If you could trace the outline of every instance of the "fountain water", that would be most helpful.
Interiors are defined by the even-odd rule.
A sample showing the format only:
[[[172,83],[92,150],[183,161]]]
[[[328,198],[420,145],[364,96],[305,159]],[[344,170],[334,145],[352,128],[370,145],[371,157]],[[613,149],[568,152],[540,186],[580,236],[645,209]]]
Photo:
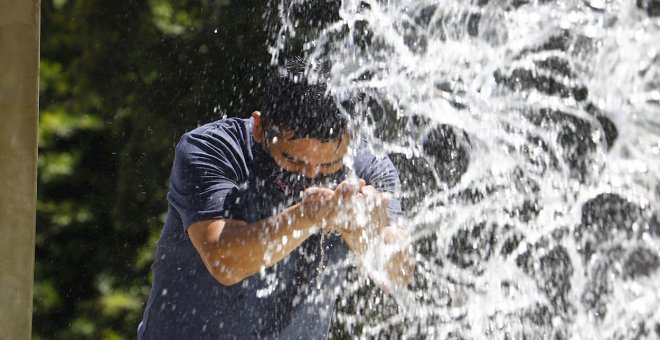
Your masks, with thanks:
[[[366,274],[377,269],[368,261],[349,283],[335,319],[339,329],[351,335],[480,339],[539,338],[631,339],[660,337],[660,187],[660,21],[657,2],[612,0],[556,1],[498,0],[459,1],[425,0],[344,0],[340,2],[291,0],[279,3],[279,26],[271,52],[275,62],[293,46],[302,47],[310,57],[324,56],[333,63],[330,82],[333,92],[361,92],[356,121],[368,127],[367,136],[376,151],[389,154],[401,171],[406,218],[401,222],[410,230],[418,261],[415,280],[408,289],[386,297],[365,286]],[[320,17],[307,15],[312,8],[326,9]],[[378,247],[373,254],[389,251]]]

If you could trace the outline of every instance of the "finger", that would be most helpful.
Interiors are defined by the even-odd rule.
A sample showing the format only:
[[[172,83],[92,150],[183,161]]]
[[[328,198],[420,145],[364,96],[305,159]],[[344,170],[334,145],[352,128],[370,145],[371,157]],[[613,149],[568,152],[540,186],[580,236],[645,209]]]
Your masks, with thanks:
[[[332,201],[334,196],[334,191],[330,189],[324,188],[323,188],[322,192],[322,196],[325,201]]]
[[[311,190],[311,193],[319,194],[323,196],[332,195],[334,194],[334,191],[332,189],[321,187],[312,187],[305,190]]]
[[[342,197],[344,200],[346,202],[351,200],[353,196],[355,196],[359,191],[359,190],[358,186],[354,184],[356,183],[351,183],[346,185],[344,189],[341,193]]]
[[[380,206],[387,205],[390,198],[390,194],[386,192],[380,192],[372,186],[366,186],[362,188],[361,192],[365,197],[365,198],[371,202],[374,202],[376,206]]]
[[[349,181],[343,181],[343,182],[339,184],[335,190],[335,194],[341,197],[344,201],[348,200],[359,191],[359,188],[357,184],[353,182]]]
[[[324,188],[318,187],[309,187],[304,190],[304,194],[309,196],[318,195],[324,192]]]
[[[370,185],[362,187],[360,191],[366,196],[371,197],[371,196],[375,196],[379,193],[378,192],[373,186]]]
[[[343,191],[358,191],[360,187],[359,183],[356,182],[352,180],[344,180],[336,187]]]
[[[331,201],[334,194],[332,190],[325,188],[315,187],[312,187],[305,189],[304,194],[303,201],[308,202],[313,202],[311,201],[320,202]]]
[[[385,192],[381,193],[380,194],[380,202],[382,205],[386,205],[389,203],[390,197],[391,196],[389,193]]]

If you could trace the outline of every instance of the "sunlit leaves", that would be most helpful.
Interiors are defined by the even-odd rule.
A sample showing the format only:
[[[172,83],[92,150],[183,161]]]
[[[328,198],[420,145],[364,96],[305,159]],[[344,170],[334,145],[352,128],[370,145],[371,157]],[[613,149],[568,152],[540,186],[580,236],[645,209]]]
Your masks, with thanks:
[[[57,96],[62,96],[67,94],[69,90],[69,85],[63,75],[63,67],[61,63],[54,62],[44,59],[40,60],[40,92],[43,93],[50,91]]]
[[[39,155],[38,163],[39,167],[39,177],[41,182],[47,183],[72,175],[78,162],[79,156],[73,153],[48,153]]]
[[[39,139],[39,147],[49,147],[55,139],[63,138],[67,138],[73,135],[76,131],[81,130],[96,129],[100,128],[102,123],[99,117],[85,114],[77,114],[74,112],[70,112],[63,106],[52,105],[40,112]]]
[[[41,201],[37,203],[37,210],[43,217],[47,217],[49,222],[49,234],[55,232],[55,231],[64,229],[74,223],[79,224],[85,223],[91,221],[94,217],[91,209],[89,206],[70,200],[61,200],[59,201],[53,201],[43,202]],[[39,243],[39,235],[37,235],[37,243]],[[45,239],[44,242],[49,241]]]
[[[123,313],[130,312],[139,313],[142,308],[141,297],[138,289],[127,290],[118,290],[113,286],[114,284],[113,280],[109,277],[105,276],[100,276],[98,284],[98,288],[101,294],[99,308],[101,308],[101,312],[109,317],[114,318],[121,316]]]
[[[193,16],[189,14],[189,12],[178,7],[182,1],[150,0],[149,3],[154,25],[163,33],[171,35],[179,35],[193,28],[196,24]]]
[[[35,283],[33,289],[34,301],[33,308],[37,313],[43,311],[51,310],[56,308],[61,305],[61,297],[57,291],[54,282],[51,280],[46,280],[44,281],[40,281]]]
[[[53,5],[56,9],[60,9],[69,1],[67,0],[53,0]]]
[[[158,227],[163,224],[166,217],[164,212],[158,220],[157,218],[155,223],[160,223],[159,226],[152,226],[151,232],[148,239],[147,243],[138,249],[136,253],[134,264],[137,269],[146,269],[150,266],[154,259],[154,250],[156,247],[157,242],[160,236],[160,230]]]

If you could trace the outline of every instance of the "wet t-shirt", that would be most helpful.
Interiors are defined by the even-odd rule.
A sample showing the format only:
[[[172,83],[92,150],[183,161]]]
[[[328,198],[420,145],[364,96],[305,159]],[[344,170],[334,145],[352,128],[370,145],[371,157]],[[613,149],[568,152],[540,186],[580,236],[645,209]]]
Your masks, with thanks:
[[[346,266],[344,262],[348,249],[340,236],[332,234],[311,236],[280,262],[231,286],[225,286],[216,281],[207,270],[187,234],[186,228],[195,222],[212,219],[232,219],[253,222],[275,215],[300,200],[299,190],[276,165],[267,153],[252,138],[253,119],[224,119],[200,127],[184,135],[177,145],[168,194],[168,212],[164,228],[156,250],[153,268],[153,284],[138,334],[138,339],[238,339],[261,338],[304,339],[327,337],[335,302],[345,276]],[[351,170],[345,168],[326,178],[320,179],[318,185],[330,185],[354,174],[382,192],[398,193],[399,185],[398,175],[388,157],[377,158],[363,142],[357,150]],[[391,219],[401,215],[400,201],[390,198],[388,209]]]

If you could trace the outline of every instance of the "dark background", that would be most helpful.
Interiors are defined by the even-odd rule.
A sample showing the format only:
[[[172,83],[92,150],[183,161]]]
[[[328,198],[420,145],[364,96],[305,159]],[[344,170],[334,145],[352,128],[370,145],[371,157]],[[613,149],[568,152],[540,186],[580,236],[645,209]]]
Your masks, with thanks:
[[[246,117],[259,107],[262,80],[272,57],[266,52],[274,16],[268,1],[175,0],[122,1],[46,0],[42,2],[38,211],[34,297],[33,334],[36,339],[111,339],[134,338],[150,285],[150,266],[167,207],[165,198],[174,145],[182,133],[208,121],[219,119],[224,115]]]

